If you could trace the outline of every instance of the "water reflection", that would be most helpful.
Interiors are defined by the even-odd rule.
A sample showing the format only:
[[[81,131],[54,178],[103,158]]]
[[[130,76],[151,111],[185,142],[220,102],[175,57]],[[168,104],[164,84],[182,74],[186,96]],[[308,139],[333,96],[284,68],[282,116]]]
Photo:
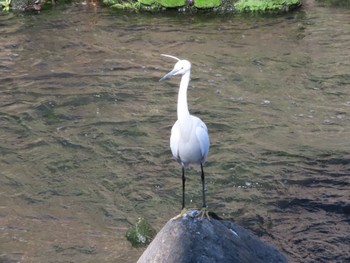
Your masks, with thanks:
[[[302,11],[278,17],[213,17],[205,16],[112,14],[103,9],[93,10],[78,5],[61,8],[36,15],[1,15],[0,77],[1,167],[1,208],[0,212],[2,256],[3,261],[38,262],[53,258],[57,261],[134,262],[143,251],[131,248],[124,237],[127,228],[140,217],[145,217],[158,229],[181,208],[181,183],[178,165],[171,158],[168,142],[171,127],[176,118],[177,79],[161,85],[157,82],[173,65],[160,57],[159,53],[170,53],[193,61],[192,81],[189,91],[189,106],[192,113],[201,117],[209,127],[212,143],[207,165],[208,175],[207,191],[209,207],[224,217],[234,219],[277,246],[294,262],[324,262],[348,260],[349,202],[349,84],[349,11],[312,6],[311,0]],[[200,179],[197,172],[189,171],[187,202],[194,206],[200,205]]]

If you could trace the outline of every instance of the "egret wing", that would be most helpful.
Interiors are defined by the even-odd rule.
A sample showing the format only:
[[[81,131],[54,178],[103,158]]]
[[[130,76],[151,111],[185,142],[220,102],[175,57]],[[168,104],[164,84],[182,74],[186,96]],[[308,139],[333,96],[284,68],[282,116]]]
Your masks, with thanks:
[[[178,152],[178,148],[180,137],[180,132],[178,126],[178,121],[176,121],[172,128],[171,133],[170,142],[170,146],[172,153],[173,157],[178,160],[179,159]]]
[[[200,125],[196,127],[196,135],[199,142],[200,147],[202,155],[203,161],[204,162],[206,158],[209,151],[210,142],[209,138],[208,131],[207,127],[204,122],[201,121]]]

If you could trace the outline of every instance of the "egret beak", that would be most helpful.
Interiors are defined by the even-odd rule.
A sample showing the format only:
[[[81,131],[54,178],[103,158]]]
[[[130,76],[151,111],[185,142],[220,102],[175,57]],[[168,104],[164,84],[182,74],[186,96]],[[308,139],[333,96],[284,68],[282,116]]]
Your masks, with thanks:
[[[173,70],[162,77],[159,81],[162,81],[171,77],[177,74],[178,70],[173,69]],[[168,57],[174,59],[178,61],[180,61],[180,59],[174,56],[165,54],[161,54],[161,56]]]
[[[178,70],[176,69],[174,69],[162,77],[159,81],[162,81],[171,77],[177,74]]]

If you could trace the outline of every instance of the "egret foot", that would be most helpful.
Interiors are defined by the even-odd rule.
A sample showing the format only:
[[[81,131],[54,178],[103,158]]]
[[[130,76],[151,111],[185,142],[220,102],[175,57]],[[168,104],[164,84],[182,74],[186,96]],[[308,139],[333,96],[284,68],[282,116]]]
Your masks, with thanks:
[[[205,216],[210,222],[209,209],[208,211],[207,207],[203,207],[198,215],[198,218],[200,215],[201,219],[202,221]]]
[[[209,210],[205,207],[204,206],[201,210],[193,209],[188,209],[184,208],[179,215],[178,215],[171,219],[174,220],[175,220],[179,218],[183,218],[187,217],[192,218],[200,218],[202,221],[205,216],[209,221],[210,219]]]
[[[188,209],[187,208],[183,208],[180,213],[180,214],[177,215],[170,220],[175,220],[179,218],[181,218],[185,215],[187,214]]]

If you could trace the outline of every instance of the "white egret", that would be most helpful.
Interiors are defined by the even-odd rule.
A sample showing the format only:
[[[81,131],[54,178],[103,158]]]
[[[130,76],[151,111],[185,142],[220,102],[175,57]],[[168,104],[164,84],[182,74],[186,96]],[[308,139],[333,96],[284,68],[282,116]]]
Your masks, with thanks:
[[[173,58],[177,61],[172,71],[163,76],[160,81],[164,80],[173,76],[180,75],[182,76],[179,89],[177,107],[177,120],[173,126],[171,131],[170,144],[173,157],[182,165],[182,181],[183,193],[182,208],[184,211],[185,205],[185,169],[191,164],[199,164],[201,168],[202,194],[202,204],[203,208],[202,211],[206,209],[205,186],[205,179],[203,165],[206,159],[209,149],[210,144],[207,126],[201,119],[190,114],[188,109],[187,96],[187,90],[190,79],[191,67],[191,63],[186,60],[181,60],[173,56],[162,54],[162,56]]]

